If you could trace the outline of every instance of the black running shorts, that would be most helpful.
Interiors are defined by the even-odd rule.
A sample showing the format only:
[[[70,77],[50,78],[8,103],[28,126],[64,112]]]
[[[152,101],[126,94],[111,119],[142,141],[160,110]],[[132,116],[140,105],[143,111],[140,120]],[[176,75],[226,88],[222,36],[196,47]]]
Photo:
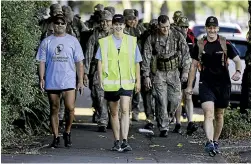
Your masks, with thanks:
[[[209,85],[205,82],[199,82],[199,94],[201,102],[201,103],[205,102],[210,101],[214,102],[215,106],[215,108],[227,108],[229,105],[231,90],[231,85],[219,86],[213,86]]]
[[[131,97],[133,92],[132,90],[125,90],[122,88],[121,88],[117,91],[105,91],[104,93],[104,97],[107,101],[111,101],[115,102],[119,100],[120,98],[120,96],[127,96]]]

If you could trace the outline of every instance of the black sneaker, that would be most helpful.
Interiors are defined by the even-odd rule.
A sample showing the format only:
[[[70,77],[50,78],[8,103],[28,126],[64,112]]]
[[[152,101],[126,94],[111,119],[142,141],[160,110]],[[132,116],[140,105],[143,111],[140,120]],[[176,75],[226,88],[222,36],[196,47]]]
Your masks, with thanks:
[[[191,122],[189,122],[187,128],[187,135],[192,135],[193,132],[197,131],[198,127],[195,123]]]
[[[106,126],[99,126],[98,128],[98,132],[106,132],[107,131]]]
[[[181,125],[180,124],[176,124],[174,130],[171,132],[176,133],[182,134],[180,133],[182,133],[181,129]]]
[[[60,144],[60,137],[54,137],[52,144],[49,146],[52,148],[58,148]]]
[[[72,146],[71,137],[71,133],[68,133],[64,132],[63,135],[64,143],[65,147],[71,147]]]
[[[222,153],[219,151],[219,143],[217,141],[213,141],[215,150],[216,153],[218,154]]]
[[[121,146],[121,152],[130,151],[132,151],[132,149],[130,145],[128,144],[127,140],[123,139]]]
[[[162,130],[161,132],[160,130],[160,135],[158,136],[163,137],[167,137],[168,135],[168,130]]]
[[[120,141],[119,140],[115,140],[117,141],[114,141],[114,145],[111,150],[114,151],[120,151],[121,149]]]

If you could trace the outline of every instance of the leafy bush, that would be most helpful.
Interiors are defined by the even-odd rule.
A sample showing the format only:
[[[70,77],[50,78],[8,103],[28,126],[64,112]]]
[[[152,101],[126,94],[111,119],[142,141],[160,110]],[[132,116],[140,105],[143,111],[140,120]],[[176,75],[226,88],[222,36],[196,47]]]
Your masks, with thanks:
[[[49,108],[46,96],[39,91],[38,84],[37,67],[35,59],[35,50],[39,43],[39,38],[41,34],[35,14],[40,8],[46,7],[50,6],[50,2],[34,1],[2,1],[1,12],[1,31],[2,29],[1,38],[2,36],[1,44],[2,48],[1,63],[1,103],[2,107],[1,111],[2,119],[1,118],[2,127],[1,132],[2,136],[1,140],[2,142],[2,146],[8,146],[14,143],[18,137],[19,134],[14,131],[13,121],[22,118],[25,122],[25,129],[30,135],[48,128],[48,124],[46,121],[48,120]]]
[[[226,110],[224,117],[224,124],[222,132],[221,137],[225,139],[233,139],[237,138],[239,139],[246,138],[250,138],[251,136],[251,110],[247,110],[248,112],[248,114],[240,114],[240,113],[239,109],[235,109],[231,110]]]

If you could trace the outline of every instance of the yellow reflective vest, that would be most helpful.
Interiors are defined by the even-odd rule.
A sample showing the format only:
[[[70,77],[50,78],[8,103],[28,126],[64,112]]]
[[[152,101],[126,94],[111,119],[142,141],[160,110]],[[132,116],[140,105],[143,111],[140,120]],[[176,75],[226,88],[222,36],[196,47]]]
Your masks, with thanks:
[[[121,88],[125,89],[126,90],[133,90],[135,85],[136,73],[135,55],[137,43],[137,38],[129,35],[123,34],[123,38],[121,44],[119,53],[116,47],[113,39],[113,35],[111,35],[101,39],[99,39],[99,43],[101,51],[102,61],[102,79],[103,83],[104,91],[117,91]]]

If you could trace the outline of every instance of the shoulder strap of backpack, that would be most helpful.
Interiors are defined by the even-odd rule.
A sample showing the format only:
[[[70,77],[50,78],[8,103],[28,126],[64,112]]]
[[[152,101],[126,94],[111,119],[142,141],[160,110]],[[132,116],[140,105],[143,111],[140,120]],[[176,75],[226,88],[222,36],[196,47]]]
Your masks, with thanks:
[[[226,38],[220,35],[219,36],[219,41],[222,49],[224,53],[223,52],[222,59],[222,66],[227,66],[228,65],[227,60],[228,62],[227,53],[227,47]]]
[[[202,63],[202,59],[201,61],[202,57],[202,56],[204,49],[204,40],[205,38],[204,37],[200,39],[200,41],[199,39],[197,43],[198,45],[199,51],[198,58],[200,63]]]
[[[223,50],[224,54],[227,55],[227,47],[226,38],[220,35],[219,36],[219,41]]]

